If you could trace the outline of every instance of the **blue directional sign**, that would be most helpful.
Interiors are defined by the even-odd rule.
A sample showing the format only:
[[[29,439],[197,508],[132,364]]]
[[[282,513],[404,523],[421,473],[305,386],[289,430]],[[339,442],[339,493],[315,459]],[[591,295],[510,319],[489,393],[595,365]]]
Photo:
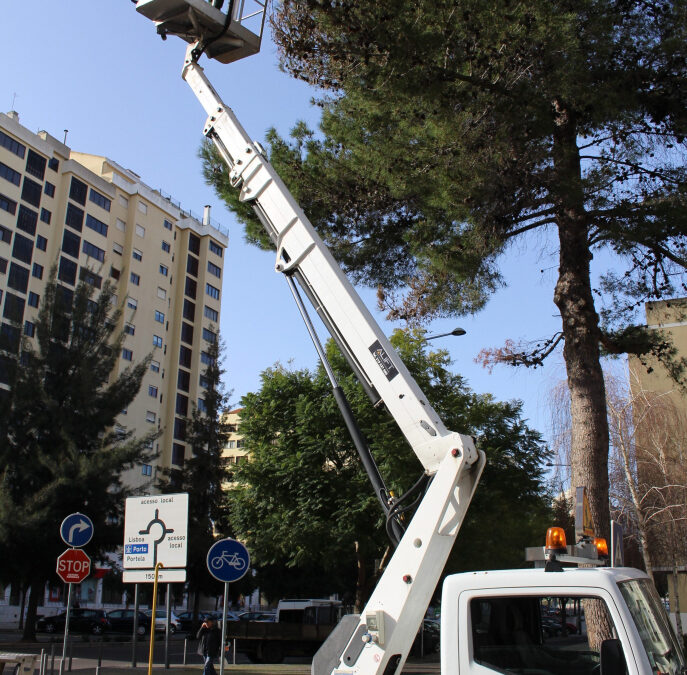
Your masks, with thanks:
[[[210,549],[207,556],[207,566],[210,573],[218,580],[226,583],[231,582],[235,582],[244,576],[250,567],[250,557],[248,551],[244,545],[234,539],[226,538],[215,543]]]
[[[84,547],[91,539],[94,532],[94,527],[91,519],[87,516],[77,512],[66,517],[62,522],[60,529],[60,534],[62,539],[68,546],[75,547]]]

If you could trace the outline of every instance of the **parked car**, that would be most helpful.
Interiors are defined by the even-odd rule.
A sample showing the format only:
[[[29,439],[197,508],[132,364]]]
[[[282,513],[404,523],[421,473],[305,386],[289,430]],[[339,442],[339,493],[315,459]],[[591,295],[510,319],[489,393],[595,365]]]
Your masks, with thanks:
[[[130,609],[111,610],[107,615],[110,630],[114,632],[122,632],[130,634],[133,632],[134,620],[134,610]],[[144,612],[139,610],[138,617],[137,634],[142,636],[149,632],[151,618]]]
[[[273,622],[276,621],[276,613],[272,612],[249,611],[238,614],[238,620],[243,621]]]
[[[186,632],[194,638],[203,622],[206,617],[211,616],[217,621],[220,628],[222,620],[222,611],[199,611],[197,621],[193,622],[193,612],[189,610],[178,615],[179,620],[182,631]],[[238,613],[227,610],[227,621],[238,621]]]
[[[165,631],[166,627],[166,609],[162,608],[156,610],[155,629],[157,631]],[[171,612],[170,619],[170,632],[174,634],[177,630],[181,630],[181,625],[178,616],[173,612]],[[147,610],[146,613],[148,625],[150,625],[152,614],[152,610]]]
[[[90,633],[96,635],[100,635],[109,628],[109,625],[106,613],[101,610],[74,608],[70,610],[69,632]],[[66,616],[66,611],[54,616],[46,617],[42,617],[36,621],[35,627],[38,632],[54,633],[60,631],[64,631]]]
[[[411,648],[411,653],[418,656],[430,654],[439,651],[440,643],[440,627],[438,622],[428,619],[423,619],[423,628],[418,633]]]

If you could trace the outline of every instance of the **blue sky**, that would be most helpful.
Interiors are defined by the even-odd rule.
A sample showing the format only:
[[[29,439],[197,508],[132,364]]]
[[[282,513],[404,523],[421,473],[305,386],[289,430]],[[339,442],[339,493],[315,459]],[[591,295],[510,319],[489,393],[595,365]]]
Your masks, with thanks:
[[[4,65],[0,72],[0,111],[18,110],[21,123],[32,131],[45,130],[61,140],[67,129],[67,144],[76,151],[105,155],[139,174],[150,187],[162,189],[199,215],[206,203],[212,205],[212,218],[228,228],[230,240],[225,262],[221,330],[227,346],[226,379],[234,405],[244,393],[258,389],[260,372],[276,362],[312,368],[317,359],[284,280],[273,271],[274,256],[245,245],[241,228],[203,180],[197,153],[205,120],[203,110],[180,76],[186,45],[174,37],[162,42],[150,21],[137,14],[130,0],[2,0]],[[466,377],[473,391],[493,393],[499,400],[521,399],[530,424],[548,436],[549,415],[548,402],[553,387],[566,376],[560,354],[553,355],[544,369],[532,370],[497,367],[491,374],[473,361],[481,348],[501,346],[506,339],[543,339],[561,326],[552,299],[557,263],[556,242],[537,234],[511,248],[504,270],[509,287],[497,293],[484,311],[472,317],[434,322],[428,331],[438,334],[459,325],[469,331],[465,337],[436,339],[434,346],[449,349],[455,370]],[[320,113],[309,103],[315,92],[278,70],[275,47],[267,36],[260,54],[229,66],[202,60],[208,78],[254,139],[261,141],[270,125],[285,135],[300,118],[315,125]],[[374,312],[375,293],[362,288],[361,295]],[[387,334],[395,327],[377,315]]]

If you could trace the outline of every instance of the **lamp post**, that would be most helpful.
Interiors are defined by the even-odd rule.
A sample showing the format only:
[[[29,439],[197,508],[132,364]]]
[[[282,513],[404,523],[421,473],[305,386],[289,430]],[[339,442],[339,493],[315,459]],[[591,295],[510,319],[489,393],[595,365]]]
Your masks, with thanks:
[[[448,336],[462,336],[466,334],[466,330],[460,327],[455,327],[452,331],[435,335],[425,336],[422,338],[426,341]]]

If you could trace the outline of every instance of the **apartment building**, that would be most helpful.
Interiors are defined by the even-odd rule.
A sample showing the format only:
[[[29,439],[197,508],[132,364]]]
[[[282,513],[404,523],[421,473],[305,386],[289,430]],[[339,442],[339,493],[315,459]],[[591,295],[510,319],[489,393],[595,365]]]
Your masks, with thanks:
[[[40,301],[51,267],[56,264],[58,282],[70,290],[82,279],[100,289],[107,278],[116,283],[117,302],[124,307],[120,327],[127,335],[117,367],[119,371],[153,353],[151,364],[138,396],[118,418],[118,426],[141,435],[154,427],[163,431],[154,446],[158,453],[155,462],[134,468],[123,479],[134,487],[152,481],[161,468],[180,467],[191,452],[184,440],[186,420],[194,404],[203,409],[203,372],[210,358],[207,348],[216,340],[220,317],[224,252],[229,239],[219,226],[211,223],[207,207],[203,218],[196,217],[166,196],[146,185],[139,176],[109,158],[75,151],[46,132],[35,134],[21,125],[17,113],[0,114],[0,320],[3,330],[16,330],[12,324],[23,326],[23,334],[32,339]]]
[[[226,458],[230,466],[241,464],[246,458],[248,453],[243,436],[238,431],[243,408],[238,408],[225,413],[224,422],[228,425],[229,431],[227,441],[222,453],[224,458]]]

